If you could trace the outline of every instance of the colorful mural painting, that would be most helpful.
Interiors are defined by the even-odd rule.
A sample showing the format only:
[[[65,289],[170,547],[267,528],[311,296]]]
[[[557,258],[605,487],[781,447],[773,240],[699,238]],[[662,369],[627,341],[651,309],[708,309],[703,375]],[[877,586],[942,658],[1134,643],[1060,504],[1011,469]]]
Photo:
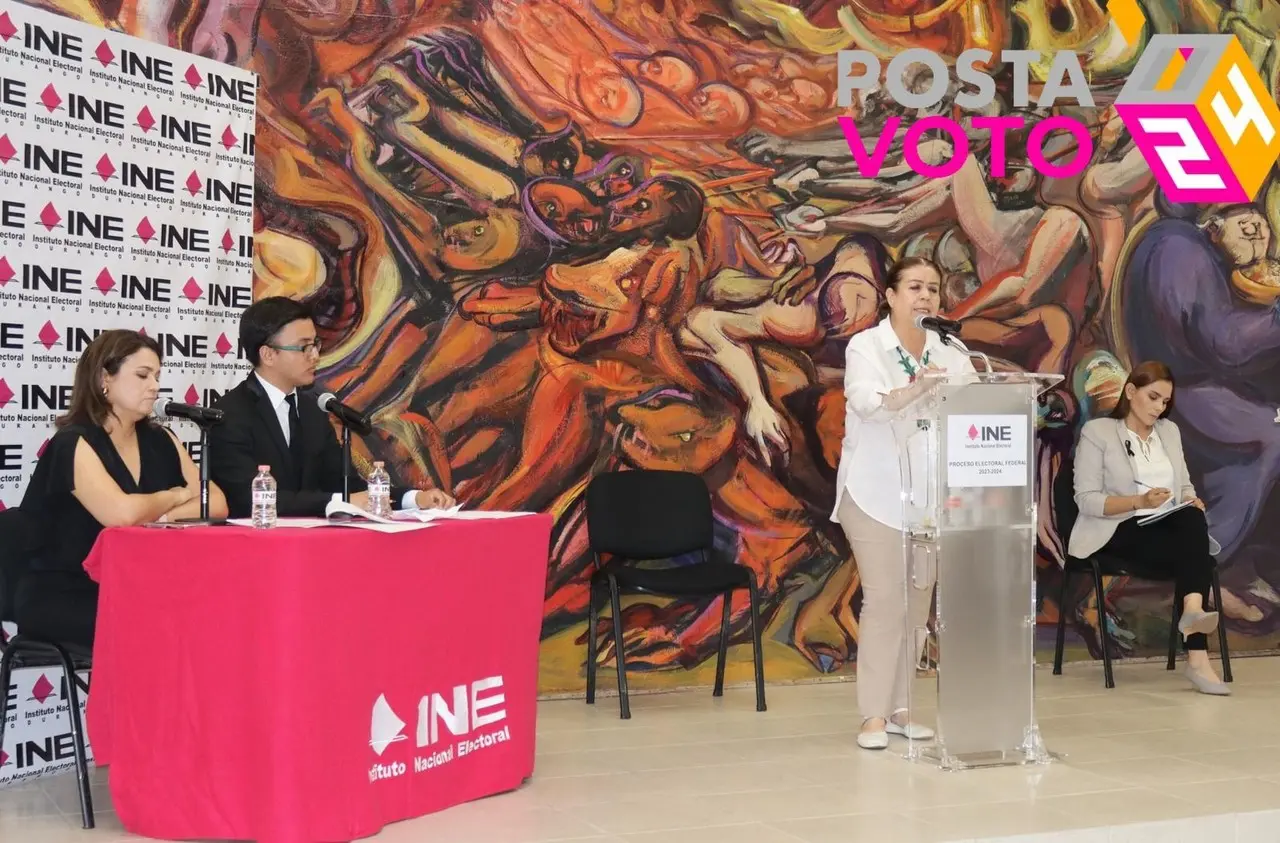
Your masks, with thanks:
[[[1280,640],[1280,507],[1273,488],[1280,471],[1280,266],[1274,258],[1280,199],[1275,170],[1254,204],[1202,206],[1167,202],[1112,104],[1147,39],[1163,32],[1235,34],[1274,96],[1280,88],[1277,0],[1224,5],[1216,0],[1139,0],[1146,23],[1126,41],[1102,0],[401,0],[42,0],[42,7],[250,68],[262,75],[257,128],[256,295],[297,295],[315,305],[326,349],[323,383],[376,416],[377,433],[359,446],[360,459],[386,459],[407,483],[440,485],[473,507],[546,510],[557,517],[545,605],[543,690],[554,693],[582,687],[589,554],[582,491],[596,472],[632,469],[685,469],[703,474],[713,492],[719,553],[755,570],[763,591],[771,681],[851,672],[858,644],[859,575],[831,512],[843,421],[843,349],[849,337],[875,323],[887,263],[900,254],[928,255],[945,269],[944,310],[964,323],[964,338],[1006,368],[1058,372],[1066,379],[1043,403],[1040,428],[1042,624],[1066,612],[1078,657],[1097,652],[1100,627],[1125,654],[1154,655],[1167,641],[1170,587],[1115,579],[1098,607],[1082,582],[1064,606],[1055,605],[1063,545],[1047,505],[1050,482],[1082,422],[1110,410],[1129,365],[1150,357],[1169,361],[1180,380],[1176,412],[1222,557],[1225,612],[1239,650],[1275,648]],[[907,110],[873,90],[838,107],[837,51],[857,47],[887,59],[913,45],[954,58],[967,48],[1039,50],[1046,59],[1029,67],[1032,91],[1042,84],[1054,51],[1078,52],[1096,103],[1089,109],[1057,108],[1091,127],[1093,154],[1078,177],[1047,179],[1027,163],[1026,134],[1010,137],[1005,174],[988,172],[990,145],[975,131],[968,161],[948,179],[922,178],[905,165],[899,133],[877,178],[860,178],[838,118],[852,117],[864,138],[876,138],[888,118],[966,117],[951,92],[933,109]],[[718,603],[635,600],[627,608],[629,660],[640,688],[708,682],[720,617]],[[998,96],[988,114],[1012,113],[1012,69],[994,62]],[[1052,115],[1032,104],[1021,112],[1029,126]],[[734,633],[745,641],[745,603],[733,612]],[[1061,156],[1074,152],[1067,135],[1049,140]],[[948,140],[926,140],[945,159]]]

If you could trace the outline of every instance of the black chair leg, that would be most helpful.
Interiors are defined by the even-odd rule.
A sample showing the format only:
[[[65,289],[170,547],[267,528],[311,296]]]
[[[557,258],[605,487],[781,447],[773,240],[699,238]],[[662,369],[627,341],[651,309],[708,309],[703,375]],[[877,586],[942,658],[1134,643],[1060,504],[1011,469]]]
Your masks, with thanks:
[[[7,721],[6,712],[7,694],[11,679],[12,667],[12,661],[20,644],[19,637],[15,636],[0,654],[0,749],[3,748]]]
[[[598,614],[597,605],[598,589],[597,580],[593,577],[589,587],[589,604],[587,634],[586,674],[586,703],[590,705],[595,703],[595,693],[597,662],[597,636]]]
[[[67,684],[69,700],[69,716],[72,735],[83,828],[92,830],[95,825],[87,761],[76,674],[73,661],[65,648],[58,644],[52,644],[58,653],[64,668],[64,677]]]
[[[1220,581],[1218,571],[1215,565],[1212,576],[1212,584],[1214,603],[1213,609],[1219,612],[1219,621],[1218,630],[1220,654],[1222,660],[1224,681],[1229,683],[1233,681],[1227,637],[1221,592]]]
[[[753,646],[753,655],[756,695],[756,712],[765,712],[767,708],[765,696],[765,690],[760,622],[759,617],[759,598],[753,574],[749,583],[750,613],[750,628]]]
[[[1170,671],[1175,670],[1177,647],[1179,636],[1178,624],[1180,619],[1182,602],[1184,597],[1179,588],[1175,586],[1171,616],[1171,623],[1168,644],[1168,652],[1166,669]]]
[[[611,575],[608,579],[612,608],[618,692],[620,701],[621,719],[630,719],[631,715],[630,711],[625,662],[625,652],[620,594],[616,580]]]
[[[722,595],[723,604],[722,609],[722,618],[713,696],[720,698],[723,694],[723,689],[730,630],[731,608],[731,592],[727,592]]]
[[[1066,605],[1070,575],[1070,570],[1064,562],[1061,585],[1059,590],[1058,605],[1059,618],[1057,628],[1055,654],[1053,666],[1053,675],[1061,675],[1064,652],[1067,610]]]
[[[1092,561],[1092,569],[1099,624],[1099,639],[1103,658],[1104,672],[1104,684],[1106,688],[1113,689],[1115,685],[1108,637],[1102,575],[1097,561]]]

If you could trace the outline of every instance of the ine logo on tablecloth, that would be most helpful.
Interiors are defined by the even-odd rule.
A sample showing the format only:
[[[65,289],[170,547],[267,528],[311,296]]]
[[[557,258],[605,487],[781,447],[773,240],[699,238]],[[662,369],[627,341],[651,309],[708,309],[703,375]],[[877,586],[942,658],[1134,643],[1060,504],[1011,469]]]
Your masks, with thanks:
[[[398,741],[407,740],[407,736],[403,734],[406,723],[399,718],[391,708],[384,695],[380,695],[373,706],[371,720],[370,745],[378,756],[382,755],[385,750],[390,744]]]

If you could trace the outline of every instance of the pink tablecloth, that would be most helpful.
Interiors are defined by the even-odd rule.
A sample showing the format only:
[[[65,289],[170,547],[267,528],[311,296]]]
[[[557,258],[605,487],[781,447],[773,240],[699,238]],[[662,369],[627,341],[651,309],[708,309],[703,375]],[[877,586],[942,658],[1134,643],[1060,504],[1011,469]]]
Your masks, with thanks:
[[[88,731],[99,764],[109,764],[113,803],[126,830],[149,837],[247,839],[276,843],[344,841],[372,835],[386,824],[517,787],[534,769],[538,650],[551,521],[546,515],[492,521],[443,523],[414,533],[380,534],[353,528],[255,530],[233,527],[168,530],[138,528],[105,530],[84,566],[101,587]]]

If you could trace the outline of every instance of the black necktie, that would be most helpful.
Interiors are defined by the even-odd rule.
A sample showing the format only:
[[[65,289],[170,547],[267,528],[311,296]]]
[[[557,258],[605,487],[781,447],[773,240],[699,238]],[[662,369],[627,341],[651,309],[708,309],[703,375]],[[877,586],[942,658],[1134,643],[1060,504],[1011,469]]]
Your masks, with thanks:
[[[294,465],[294,472],[300,484],[302,475],[303,463],[303,455],[300,431],[300,419],[298,411],[296,393],[290,393],[286,398],[289,408],[288,418],[289,426],[289,447]]]

